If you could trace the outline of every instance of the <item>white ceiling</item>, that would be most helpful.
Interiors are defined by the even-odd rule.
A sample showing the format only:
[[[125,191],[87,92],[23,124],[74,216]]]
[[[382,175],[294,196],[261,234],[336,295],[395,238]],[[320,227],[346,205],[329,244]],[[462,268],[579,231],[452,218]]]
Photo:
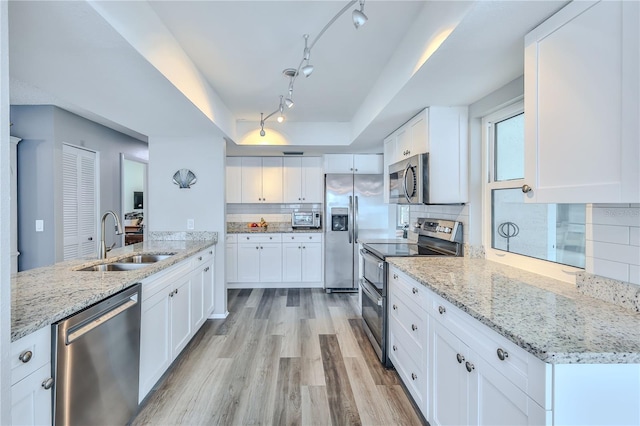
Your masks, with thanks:
[[[468,105],[523,74],[522,44],[525,34],[564,5],[565,1],[488,1],[466,2],[428,1],[367,1],[364,7],[370,21],[356,31],[351,22],[352,7],[330,27],[311,51],[311,63],[316,67],[313,76],[296,80],[294,94],[296,106],[287,112],[287,122],[352,123],[352,150],[380,150],[382,138],[427,105]],[[236,120],[254,122],[259,120],[260,112],[269,113],[278,107],[279,95],[286,94],[288,80],[280,74],[284,68],[297,67],[302,57],[305,32],[313,40],[321,29],[347,1],[152,1],[151,7]],[[154,132],[153,125],[137,127],[135,120],[128,121],[113,113],[114,108],[101,108],[100,99],[88,101],[73,94],[73,71],[67,79],[50,77],[57,70],[84,67],[96,76],[82,79],[100,85],[106,70],[120,69],[118,78],[126,80],[129,68],[143,81],[140,59],[133,58],[135,50],[85,2],[10,2],[10,22],[11,104],[54,104],[114,128],[139,136]],[[453,32],[420,68],[405,77],[396,72],[402,51],[413,44],[425,48],[418,41],[433,29],[420,27],[428,18],[441,16],[454,7],[463,10]],[[157,107],[159,122],[169,108],[158,106],[157,96],[150,87],[136,94],[136,98],[150,97],[148,102],[138,101],[146,117],[152,118]],[[143,72],[153,74],[152,80],[162,81],[161,75],[145,68]],[[375,104],[372,94],[378,94],[384,105]],[[189,113],[197,115],[196,108],[188,108]],[[96,90],[97,94],[106,98],[104,91]]]

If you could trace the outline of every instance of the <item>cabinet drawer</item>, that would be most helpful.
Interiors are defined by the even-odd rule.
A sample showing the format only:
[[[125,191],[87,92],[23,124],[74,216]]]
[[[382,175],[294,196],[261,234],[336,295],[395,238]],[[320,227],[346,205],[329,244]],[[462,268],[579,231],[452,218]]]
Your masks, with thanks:
[[[237,243],[238,235],[236,234],[227,234],[225,237],[225,242],[228,243]]]
[[[11,383],[14,384],[21,380],[44,365],[51,362],[51,326],[46,326],[16,341],[11,343]]]
[[[398,294],[392,292],[389,296],[389,315],[390,319],[396,320],[401,327],[405,330],[408,336],[412,339],[416,346],[417,354],[428,349],[426,347],[427,325],[427,313],[419,309],[415,309],[418,306],[410,302],[405,304],[404,297],[398,297]]]
[[[416,362],[411,354],[420,354],[424,353],[414,344],[412,339],[402,327],[392,325],[396,321],[390,320],[389,343],[389,355],[393,364],[406,387],[409,391],[417,405],[424,410],[428,387],[427,374],[427,362]]]
[[[322,233],[297,233],[293,234],[282,234],[282,242],[322,242]]]
[[[187,259],[167,269],[152,275],[142,280],[142,301],[145,301],[182,277],[187,275],[192,271],[191,260]]]
[[[282,234],[276,233],[271,234],[238,234],[238,243],[243,243],[252,242],[250,243],[258,242],[262,243],[263,242],[282,242]]]
[[[389,271],[389,276],[388,280],[390,288],[390,292],[400,292],[405,295],[405,299],[407,302],[414,303],[416,307],[427,312],[429,308],[430,298],[431,292],[424,286],[418,283],[414,280],[410,278],[403,273],[392,267]]]
[[[192,266],[191,264],[193,270],[198,269],[206,263],[210,261],[214,254],[214,246],[206,249],[191,257]]]

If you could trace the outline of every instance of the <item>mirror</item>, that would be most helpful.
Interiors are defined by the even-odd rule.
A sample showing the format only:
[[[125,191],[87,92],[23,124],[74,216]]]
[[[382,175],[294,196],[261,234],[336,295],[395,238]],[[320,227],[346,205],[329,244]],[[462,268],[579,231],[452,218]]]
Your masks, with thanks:
[[[147,161],[121,153],[121,208],[124,230],[122,245],[134,244],[146,240],[146,227],[145,225],[147,218],[145,206],[147,205]]]

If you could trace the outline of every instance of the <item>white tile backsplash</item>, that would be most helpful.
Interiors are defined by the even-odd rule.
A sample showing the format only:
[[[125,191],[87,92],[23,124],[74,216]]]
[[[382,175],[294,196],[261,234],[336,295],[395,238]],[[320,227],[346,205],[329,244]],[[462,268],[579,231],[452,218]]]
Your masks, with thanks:
[[[598,271],[597,275],[615,279],[622,281],[629,282],[629,265],[624,263],[618,262],[602,259],[597,258],[593,258],[593,269]]]
[[[629,240],[629,244],[635,246],[640,246],[640,227],[630,227]]]
[[[591,228],[591,240],[595,241],[620,244],[629,244],[629,227],[624,226],[602,225],[594,224]]]
[[[640,266],[634,265],[629,265],[629,282],[633,284],[640,285]]]
[[[417,219],[422,217],[452,220],[460,222],[463,224],[463,242],[469,242],[469,204],[464,205],[410,205],[410,220],[413,224]]]

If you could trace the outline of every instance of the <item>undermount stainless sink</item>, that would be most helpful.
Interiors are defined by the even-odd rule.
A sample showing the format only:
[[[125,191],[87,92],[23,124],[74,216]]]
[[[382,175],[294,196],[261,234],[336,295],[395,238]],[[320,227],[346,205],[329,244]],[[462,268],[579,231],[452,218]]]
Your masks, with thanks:
[[[139,269],[150,265],[147,263],[127,263],[115,262],[113,263],[100,264],[78,269],[78,271],[129,271]]]
[[[142,254],[140,255],[135,255],[125,258],[118,260],[118,263],[129,263],[138,264],[153,263],[164,260],[172,256],[174,254]]]

